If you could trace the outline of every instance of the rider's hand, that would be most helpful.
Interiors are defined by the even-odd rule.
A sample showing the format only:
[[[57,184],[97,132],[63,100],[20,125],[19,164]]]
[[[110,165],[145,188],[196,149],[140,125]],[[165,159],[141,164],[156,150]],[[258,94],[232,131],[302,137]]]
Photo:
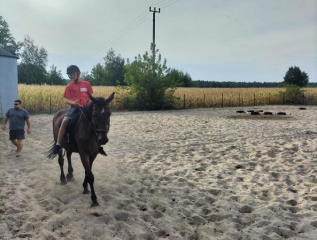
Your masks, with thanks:
[[[77,105],[78,106],[81,100],[80,98],[79,100],[75,101],[75,105]]]

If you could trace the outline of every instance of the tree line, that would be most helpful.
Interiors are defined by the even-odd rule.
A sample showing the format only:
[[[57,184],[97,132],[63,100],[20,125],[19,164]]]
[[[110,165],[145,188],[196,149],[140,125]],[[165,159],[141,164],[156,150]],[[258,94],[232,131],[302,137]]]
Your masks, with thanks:
[[[193,83],[194,86],[200,88],[280,88],[285,87],[285,83],[283,82],[234,82],[230,81],[222,82],[212,81],[198,80],[194,80]],[[317,87],[317,83],[313,82],[309,82],[305,87],[309,87],[313,88]]]
[[[193,81],[196,86],[196,87],[203,88],[269,88],[282,87],[284,83],[280,82],[238,82],[226,81],[222,82],[212,81],[196,80],[198,81]]]

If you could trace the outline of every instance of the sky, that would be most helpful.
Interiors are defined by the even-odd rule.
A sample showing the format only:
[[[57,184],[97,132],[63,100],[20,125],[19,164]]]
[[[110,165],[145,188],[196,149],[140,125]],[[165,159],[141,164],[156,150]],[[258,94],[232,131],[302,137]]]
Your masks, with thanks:
[[[82,72],[90,73],[93,67],[99,63],[104,64],[104,58],[111,47],[122,58],[133,61],[135,56],[150,51],[150,46],[153,39],[153,13],[154,7],[161,12],[155,14],[155,42],[161,56],[167,60],[167,67],[175,68],[189,74],[193,80],[246,82],[282,82],[286,72],[292,66],[297,66],[309,75],[309,82],[317,82],[317,0],[131,0],[54,0],[50,1],[42,0],[0,0],[0,14],[8,24],[11,33],[16,41],[22,41],[27,34],[33,40],[35,45],[46,49],[48,53],[48,70],[53,64],[61,71],[66,79],[66,67],[72,64],[78,65]]]

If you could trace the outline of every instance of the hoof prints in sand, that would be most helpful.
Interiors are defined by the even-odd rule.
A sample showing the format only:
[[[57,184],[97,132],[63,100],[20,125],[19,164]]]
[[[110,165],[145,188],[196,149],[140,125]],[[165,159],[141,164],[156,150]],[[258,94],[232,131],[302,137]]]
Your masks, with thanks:
[[[50,116],[34,116],[34,131],[48,132],[45,136],[34,134],[35,140],[29,135],[25,142],[24,160],[18,162],[10,151],[4,153],[10,157],[2,160],[0,208],[4,224],[0,224],[1,233],[0,238],[62,239],[267,239],[300,238],[313,239],[317,230],[317,221],[315,215],[317,209],[316,176],[315,136],[306,132],[315,130],[316,121],[313,110],[299,111],[295,108],[287,107],[283,111],[292,113],[292,119],[283,121],[259,121],[230,119],[226,117],[232,109],[213,109],[142,113],[113,113],[111,131],[109,135],[110,141],[106,146],[109,157],[97,157],[93,169],[95,177],[95,186],[100,207],[90,209],[90,196],[82,194],[83,171],[79,158],[74,156],[74,180],[64,185],[59,184],[59,167],[56,161],[48,161],[40,154],[51,135]],[[1,149],[10,149],[6,139],[1,139]]]

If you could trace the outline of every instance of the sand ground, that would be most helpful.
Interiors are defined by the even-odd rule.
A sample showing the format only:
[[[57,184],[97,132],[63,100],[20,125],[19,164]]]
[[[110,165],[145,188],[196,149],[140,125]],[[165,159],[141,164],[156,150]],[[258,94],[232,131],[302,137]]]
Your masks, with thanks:
[[[241,110],[258,109],[275,113],[281,111],[286,112],[287,116],[265,118],[235,113],[242,108],[206,109],[148,112],[114,112],[111,118],[110,141],[105,147],[109,157],[98,156],[93,167],[96,192],[100,206],[95,208],[90,208],[91,200],[89,195],[82,195],[82,184],[84,177],[84,171],[77,153],[73,156],[74,180],[64,185],[59,184],[60,171],[57,159],[51,160],[46,158],[44,152],[48,149],[52,139],[51,123],[53,115],[31,115],[31,122],[33,131],[24,142],[24,152],[20,158],[15,157],[15,149],[8,139],[8,131],[1,131],[0,138],[0,239],[146,239],[200,239],[317,239],[317,177],[317,156],[316,152],[317,132],[317,107],[307,106],[305,110],[299,110],[298,106],[264,106],[255,108],[249,107]],[[64,168],[67,172],[67,163]]]

